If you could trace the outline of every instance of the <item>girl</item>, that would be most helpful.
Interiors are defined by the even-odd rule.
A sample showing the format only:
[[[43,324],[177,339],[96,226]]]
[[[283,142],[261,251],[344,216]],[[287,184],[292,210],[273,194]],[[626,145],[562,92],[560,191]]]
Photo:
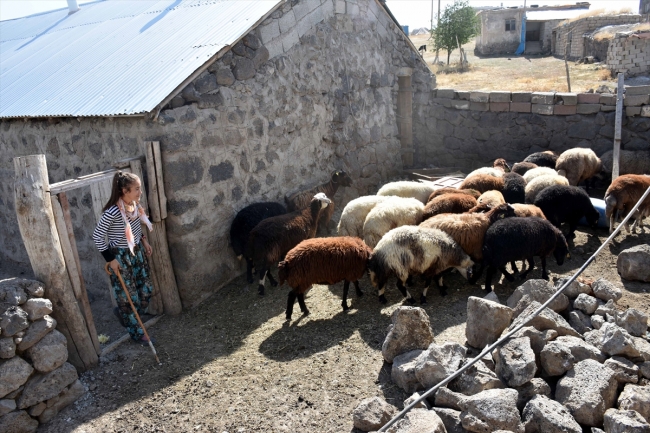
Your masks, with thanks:
[[[151,255],[152,249],[142,231],[140,222],[145,223],[151,232],[152,226],[139,202],[142,192],[141,181],[136,174],[118,171],[113,178],[111,197],[104,207],[103,212],[93,234],[93,240],[112,270],[111,277],[112,293],[118,304],[114,312],[133,340],[147,344],[148,342],[133,313],[116,273],[120,271],[133,303],[140,315],[146,311],[152,291],[149,266],[146,257]]]

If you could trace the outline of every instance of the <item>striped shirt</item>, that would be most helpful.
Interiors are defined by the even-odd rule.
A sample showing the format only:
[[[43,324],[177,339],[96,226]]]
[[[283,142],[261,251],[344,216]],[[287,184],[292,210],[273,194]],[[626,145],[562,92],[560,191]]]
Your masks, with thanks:
[[[108,263],[115,258],[108,248],[128,248],[128,245],[125,234],[125,225],[121,214],[117,205],[113,205],[103,213],[93,233],[93,239],[98,249],[102,254]],[[136,220],[130,222],[131,228],[134,238],[135,246],[139,243],[142,236],[142,230],[140,222],[137,218]],[[108,237],[108,243],[106,240]]]

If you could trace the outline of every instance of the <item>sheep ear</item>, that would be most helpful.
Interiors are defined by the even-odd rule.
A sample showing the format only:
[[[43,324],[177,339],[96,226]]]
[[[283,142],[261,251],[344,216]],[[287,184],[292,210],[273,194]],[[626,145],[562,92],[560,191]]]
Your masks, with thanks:
[[[572,258],[571,257],[570,253],[567,253],[566,258],[568,259]]]

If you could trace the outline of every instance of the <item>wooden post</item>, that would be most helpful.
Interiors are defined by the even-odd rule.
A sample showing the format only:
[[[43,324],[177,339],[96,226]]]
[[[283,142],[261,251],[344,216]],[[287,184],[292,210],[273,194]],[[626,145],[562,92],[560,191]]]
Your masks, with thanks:
[[[161,296],[165,314],[174,315],[180,314],[182,310],[182,305],[177,286],[171,262],[167,240],[165,222],[164,220],[153,224],[153,230],[149,235],[150,242],[153,252],[150,258],[150,265],[154,267],[153,271],[156,275],[158,286]]]
[[[570,75],[570,73],[567,59],[568,55],[569,47],[569,41],[571,34],[570,32],[567,36],[565,48],[565,53],[564,57],[566,72],[567,82],[568,88],[568,92],[571,92]]]
[[[617,101],[615,123],[615,130],[613,154],[612,180],[616,179],[619,175],[619,167],[621,136],[622,118],[623,108],[624,86],[624,73],[618,73]]]
[[[52,301],[54,310],[52,315],[57,321],[57,329],[66,336],[70,362],[80,371],[84,371],[98,364],[98,357],[82,313],[77,303],[65,263],[53,214],[45,156],[40,154],[14,158],[15,179],[14,190],[15,204],[19,228],[36,278],[47,286],[46,297]]]

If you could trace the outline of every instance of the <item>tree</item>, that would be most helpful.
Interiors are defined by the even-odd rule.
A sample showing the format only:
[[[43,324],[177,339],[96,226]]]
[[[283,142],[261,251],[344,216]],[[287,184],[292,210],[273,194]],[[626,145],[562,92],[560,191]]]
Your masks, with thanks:
[[[460,45],[467,43],[473,37],[479,33],[479,22],[474,10],[469,4],[467,0],[457,0],[451,5],[446,6],[444,12],[440,18],[439,25],[431,31],[432,36],[434,40],[434,49],[438,50],[441,49],[447,50],[448,54],[447,65],[449,63],[451,52]]]

